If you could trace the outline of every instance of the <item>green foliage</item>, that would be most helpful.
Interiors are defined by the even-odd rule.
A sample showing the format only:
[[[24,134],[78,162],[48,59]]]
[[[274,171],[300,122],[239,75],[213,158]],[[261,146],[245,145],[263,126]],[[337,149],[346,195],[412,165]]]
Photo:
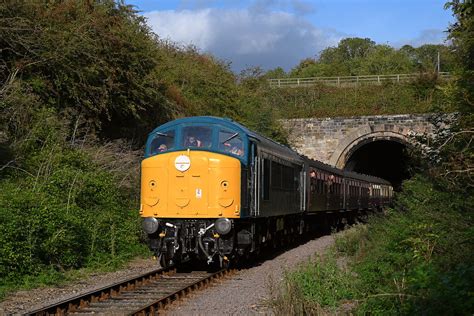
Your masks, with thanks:
[[[354,268],[362,281],[363,291],[370,298],[361,305],[361,311],[392,310],[409,314],[423,312],[430,314],[462,314],[474,310],[474,300],[470,294],[470,284],[474,279],[472,231],[474,199],[454,192],[447,192],[441,187],[436,186],[428,179],[419,177],[405,183],[403,193],[397,198],[397,208],[406,210],[402,212],[393,212],[386,218],[378,219],[369,226],[370,234],[363,252],[358,254]],[[383,293],[393,293],[398,295],[377,296]],[[460,272],[464,275],[464,281],[459,278]]]
[[[346,256],[353,256],[363,249],[365,245],[364,243],[368,236],[368,229],[367,225],[361,224],[357,224],[349,229],[341,232],[335,236],[335,242],[334,246],[337,253]]]
[[[459,78],[453,87],[449,91],[449,101],[455,105],[460,117],[450,136],[441,140],[441,144],[437,144],[440,149],[441,166],[435,171],[441,178],[444,177],[448,186],[454,189],[474,187],[473,177],[474,165],[473,131],[474,121],[474,39],[474,3],[471,1],[463,1],[456,0],[447,3],[447,7],[451,7],[454,14],[458,19],[450,28],[450,37],[456,52],[456,58],[460,65],[459,74]]]
[[[264,101],[271,105],[273,109],[280,118],[323,117],[369,115],[417,113],[425,113],[437,110],[453,111],[455,107],[446,105],[446,98],[441,87],[437,85],[437,81],[430,77],[423,77],[413,83],[407,84],[392,84],[388,83],[381,86],[365,85],[354,87],[334,87],[323,85],[301,88],[288,88],[270,89],[262,92]]]
[[[457,65],[452,52],[449,47],[442,45],[436,45],[428,44],[415,48],[409,45],[406,45],[399,49],[383,44],[377,44],[368,38],[345,38],[339,42],[337,47],[330,47],[323,50],[318,59],[308,59],[302,60],[298,66],[291,70],[290,75],[292,77],[344,76],[390,74],[397,74],[423,72],[432,73],[436,71],[437,59],[438,51],[440,54],[440,59],[441,71],[453,71]]]
[[[29,116],[23,122],[22,131],[29,131],[22,137],[17,136],[10,146],[16,160],[15,165],[8,165],[1,169],[0,194],[0,277],[3,285],[28,286],[32,283],[47,281],[52,282],[58,278],[52,271],[61,272],[77,267],[100,265],[116,265],[133,256],[145,253],[145,246],[140,243],[140,232],[135,204],[128,190],[118,185],[120,175],[112,173],[100,167],[87,152],[71,145],[65,139],[68,123],[60,121],[53,110],[45,108],[38,108],[22,114]]]
[[[157,46],[153,40],[153,35],[140,16],[128,7],[110,0],[97,2],[92,1],[50,1],[47,5],[34,1],[7,1],[0,4],[0,44],[3,63],[0,77],[14,79],[18,75],[29,86],[34,94],[45,104],[65,113],[90,129],[100,130],[103,124],[108,126],[112,120],[125,128],[136,125],[150,127],[149,123],[156,124],[157,117],[153,116],[150,122],[150,112],[160,111],[160,122],[171,116],[172,110],[164,94],[165,87],[157,76],[151,76],[157,65]]]
[[[272,303],[274,311],[280,314],[287,315],[316,315],[325,314],[329,311],[332,313],[336,313],[341,310],[340,306],[353,298],[355,287],[349,272],[339,268],[333,253],[329,253],[323,258],[314,259],[313,261],[301,264],[295,271],[286,273],[282,287],[278,288],[271,288],[273,298]]]
[[[298,286],[305,299],[317,302],[322,306],[337,307],[342,299],[348,299],[352,298],[353,288],[353,283],[349,274],[339,268],[334,257],[328,254],[327,258],[323,261],[316,260],[303,266],[298,270],[286,276]]]
[[[235,76],[230,70],[229,66],[215,59],[213,56],[201,54],[193,47],[181,47],[167,42],[167,45],[160,48],[160,58],[161,62],[158,66],[156,70],[158,76],[162,76],[164,80],[170,84],[169,96],[173,97],[181,103],[182,107],[182,113],[188,115],[209,115],[230,117],[236,119],[240,117],[239,108],[235,105],[238,98],[238,89]]]

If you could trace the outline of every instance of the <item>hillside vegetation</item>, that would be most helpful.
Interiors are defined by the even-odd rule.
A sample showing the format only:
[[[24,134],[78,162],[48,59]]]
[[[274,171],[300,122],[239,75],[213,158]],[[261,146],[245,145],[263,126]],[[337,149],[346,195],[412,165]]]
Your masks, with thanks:
[[[303,60],[287,73],[281,68],[276,68],[265,73],[265,78],[271,79],[280,78],[297,78],[339,76],[379,75],[390,74],[419,74],[418,78],[409,82],[399,83],[384,82],[380,85],[372,85],[362,84],[342,87],[328,86],[323,84],[305,87],[275,88],[262,92],[262,99],[274,105],[281,117],[323,117],[388,114],[423,113],[455,110],[447,100],[445,91],[452,88],[450,82],[438,80],[436,75],[438,63],[438,52],[440,57],[439,61],[440,71],[455,72],[458,67],[452,50],[449,46],[427,44],[417,47],[406,45],[398,49],[385,44],[377,44],[368,38],[347,38],[340,41],[337,46],[324,49],[317,58],[308,58]]]
[[[290,88],[273,88],[264,92],[263,99],[270,103],[275,105],[275,110],[279,117],[286,118],[326,117],[374,115],[440,112],[451,112],[457,110],[447,101],[445,91],[451,88],[452,83],[439,81],[432,75],[421,75],[416,80],[406,83],[386,83],[382,85],[365,85],[350,87],[333,87],[322,84],[310,87]]]

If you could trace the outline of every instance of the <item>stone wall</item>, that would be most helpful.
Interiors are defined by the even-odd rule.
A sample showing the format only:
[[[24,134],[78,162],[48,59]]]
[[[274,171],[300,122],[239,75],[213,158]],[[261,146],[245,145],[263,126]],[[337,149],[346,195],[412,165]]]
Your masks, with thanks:
[[[366,143],[378,140],[389,140],[403,143],[409,145],[412,141],[412,135],[417,134],[431,134],[437,126],[432,123],[439,120],[440,114],[408,114],[406,115],[388,115],[355,117],[317,118],[295,119],[282,120],[282,124],[289,133],[289,140],[291,145],[296,151],[309,157],[342,168],[350,156],[357,148]]]

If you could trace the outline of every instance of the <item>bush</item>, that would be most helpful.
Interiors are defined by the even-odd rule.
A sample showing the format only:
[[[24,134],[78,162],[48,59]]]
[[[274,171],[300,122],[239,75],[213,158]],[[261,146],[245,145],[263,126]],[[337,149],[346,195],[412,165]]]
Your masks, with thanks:
[[[141,235],[136,200],[130,197],[136,195],[138,184],[131,190],[121,185],[123,174],[110,172],[102,165],[97,164],[89,153],[65,140],[64,131],[68,123],[59,120],[56,112],[43,108],[39,108],[28,113],[28,123],[23,127],[28,133],[8,145],[16,158],[15,163],[1,169],[2,179],[0,183],[0,276],[2,283],[30,284],[36,278],[42,283],[44,279],[57,278],[52,271],[61,272],[75,268],[93,266],[113,266],[133,256],[146,253],[146,247],[140,241]]]

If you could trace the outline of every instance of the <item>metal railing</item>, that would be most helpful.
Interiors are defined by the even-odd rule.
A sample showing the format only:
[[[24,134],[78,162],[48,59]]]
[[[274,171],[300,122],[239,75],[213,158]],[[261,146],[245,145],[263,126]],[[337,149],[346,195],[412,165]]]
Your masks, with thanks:
[[[291,78],[269,79],[268,80],[270,87],[292,87],[309,86],[319,84],[324,84],[334,86],[352,86],[360,84],[368,84],[379,85],[385,82],[391,82],[396,83],[405,82],[419,78],[423,74],[417,73],[412,74],[402,74],[380,75],[345,76],[331,77],[320,77],[298,78]],[[448,80],[452,78],[451,74],[448,72],[440,72],[437,74],[439,79]]]

